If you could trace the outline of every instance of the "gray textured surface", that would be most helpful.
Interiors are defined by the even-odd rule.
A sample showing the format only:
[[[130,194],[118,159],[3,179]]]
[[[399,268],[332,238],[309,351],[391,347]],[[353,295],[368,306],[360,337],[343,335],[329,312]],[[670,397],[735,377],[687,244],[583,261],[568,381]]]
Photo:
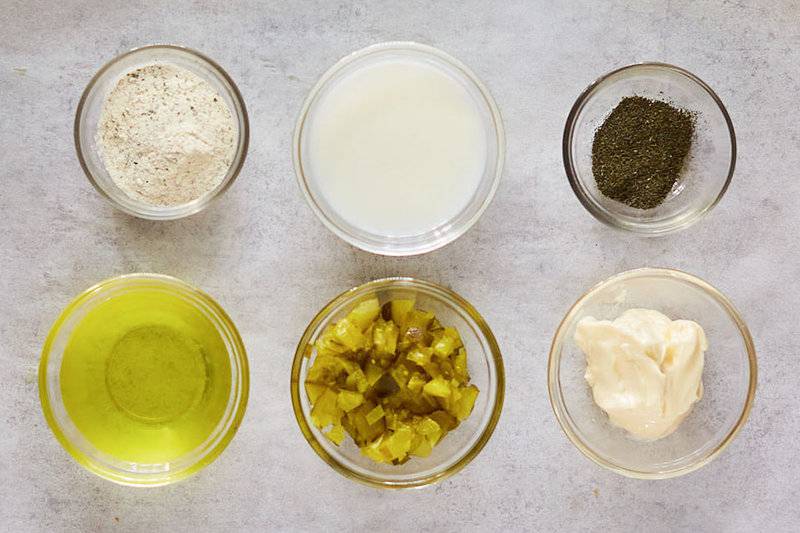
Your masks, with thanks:
[[[151,2],[35,2],[3,0],[0,12],[0,94],[4,105],[1,130],[0,329],[0,531],[51,530],[350,529],[500,530],[505,529],[625,530],[646,526],[658,530],[796,530],[800,493],[797,307],[800,260],[795,232],[800,225],[800,130],[797,97],[800,87],[800,6],[796,1],[750,2],[634,1],[612,7],[601,2],[384,2],[161,3]],[[305,444],[291,413],[287,379],[296,339],[317,310],[339,291],[373,278],[395,274],[414,275],[449,285],[472,301],[492,325],[503,349],[509,379],[506,406],[496,433],[480,456],[459,475],[431,489],[400,493],[364,488],[337,475]],[[473,231],[440,251],[412,260],[374,257],[352,249],[325,230],[305,204],[292,176],[290,140],[297,110],[317,76],[342,55],[373,42],[406,38],[438,46],[469,64],[490,87],[504,115],[508,140],[507,170],[494,202]],[[249,351],[252,374],[251,399],[243,427],[221,458],[194,478],[170,487],[142,491],[116,486],[85,472],[56,444],[40,413],[35,377],[40,347],[55,316],[76,293],[102,278],[135,271],[166,272],[201,286],[218,299],[237,322]],[[749,423],[721,458],[694,474],[663,482],[634,481],[606,472],[584,458],[560,432],[547,401],[545,371],[550,338],[564,311],[584,289],[615,272],[645,265],[677,267],[703,277],[728,294],[749,322],[760,356],[760,388]],[[225,197],[204,213],[175,223],[149,223],[117,213],[86,183],[71,145],[73,114],[81,91],[97,67],[120,51],[150,42],[173,42],[195,47],[219,61],[239,84],[249,109],[253,134],[245,170]],[[563,123],[574,98],[593,78],[614,67],[640,60],[661,60],[687,67],[711,84],[726,104],[737,128],[740,152],[733,185],[712,215],[687,231],[663,239],[644,239],[612,231],[591,219],[573,196],[563,172],[560,147]]]

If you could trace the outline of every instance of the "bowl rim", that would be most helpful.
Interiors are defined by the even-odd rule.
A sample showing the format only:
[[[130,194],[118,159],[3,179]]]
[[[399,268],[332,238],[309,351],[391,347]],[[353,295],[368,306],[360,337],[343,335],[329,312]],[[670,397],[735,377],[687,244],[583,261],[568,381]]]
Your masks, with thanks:
[[[79,162],[87,178],[94,188],[113,206],[125,213],[142,219],[163,221],[180,219],[197,213],[205,209],[232,186],[242,169],[248,154],[250,132],[249,119],[244,99],[238,87],[231,77],[217,62],[195,49],[175,44],[157,43],[132,48],[117,55],[103,64],[92,77],[81,94],[76,110],[73,128],[73,139]],[[242,127],[238,132],[240,141],[229,169],[230,174],[218,189],[190,202],[173,206],[146,206],[154,212],[141,211],[120,203],[110,195],[95,178],[84,156],[84,151],[90,149],[81,142],[81,128],[83,112],[90,93],[109,69],[125,58],[147,50],[165,50],[169,52],[186,53],[205,63],[230,86],[232,95],[237,105],[233,109],[234,117],[241,119]],[[142,202],[132,200],[137,204],[146,205]],[[241,109],[240,115],[237,109]]]
[[[558,326],[552,342],[548,358],[547,378],[548,395],[553,412],[562,430],[574,446],[587,457],[600,466],[627,477],[642,479],[667,479],[683,475],[695,471],[715,459],[732,441],[743,427],[751,411],[755,396],[757,384],[757,359],[755,347],[748,327],[730,300],[717,289],[699,277],[676,269],[655,267],[645,267],[625,271],[614,275],[596,284],[587,291],[571,306]],[[573,431],[570,416],[562,409],[563,397],[558,378],[561,355],[561,348],[567,325],[574,317],[586,299],[597,291],[621,280],[646,276],[655,276],[676,278],[695,285],[711,296],[723,306],[738,328],[747,351],[749,366],[748,390],[742,411],[736,422],[719,444],[703,457],[684,467],[658,472],[649,472],[625,468],[605,459],[598,454]]]
[[[569,183],[575,195],[586,210],[599,221],[613,228],[643,235],[659,236],[677,232],[690,226],[705,216],[719,203],[729,187],[734,174],[737,155],[737,147],[735,131],[731,118],[722,101],[710,86],[697,76],[684,68],[661,62],[638,62],[621,67],[604,74],[588,85],[580,94],[574,103],[567,117],[562,138],[562,159]],[[626,71],[648,68],[660,70],[669,70],[682,75],[692,81],[705,91],[716,104],[728,127],[731,152],[729,167],[725,181],[714,200],[680,223],[656,230],[649,229],[646,224],[638,226],[622,223],[614,216],[603,212],[586,192],[578,176],[572,156],[572,149],[577,118],[585,105],[592,97],[603,82]]]
[[[292,364],[290,380],[290,388],[293,411],[299,427],[305,439],[321,459],[344,477],[372,487],[387,489],[405,489],[429,486],[453,475],[460,471],[476,457],[488,442],[494,431],[501,415],[505,393],[505,377],[502,356],[497,340],[485,320],[469,302],[451,290],[435,283],[411,277],[388,277],[370,281],[342,292],[322,308],[314,317],[305,330],[297,346]],[[434,473],[427,476],[404,481],[386,480],[379,480],[353,471],[339,462],[319,443],[302,411],[300,373],[303,361],[306,357],[306,348],[310,343],[312,334],[322,321],[326,319],[334,309],[361,293],[373,290],[391,288],[398,286],[409,288],[422,287],[441,293],[469,315],[478,326],[490,349],[487,359],[491,361],[497,375],[496,393],[493,399],[489,421],[472,447],[455,463],[443,471]]]
[[[153,273],[132,273],[104,279],[76,295],[61,312],[51,327],[43,347],[38,369],[38,388],[40,403],[45,420],[58,441],[74,460],[93,474],[121,485],[137,487],[155,487],[174,483],[195,474],[217,459],[227,447],[237,432],[244,418],[249,398],[249,365],[245,347],[237,328],[225,310],[207,293],[175,277]],[[90,298],[112,287],[131,282],[147,281],[189,292],[211,308],[230,334],[234,350],[228,353],[231,365],[236,367],[240,376],[239,399],[234,402],[227,427],[221,428],[221,438],[198,460],[185,468],[174,472],[151,474],[147,476],[129,477],[98,464],[90,455],[86,454],[68,438],[55,416],[48,393],[47,367],[54,341],[65,321]],[[237,386],[235,382],[231,385],[230,397],[236,398]]]
[[[425,254],[443,247],[459,238],[475,225],[491,203],[499,186],[505,164],[506,144],[503,120],[495,100],[488,88],[470,68],[458,59],[436,47],[412,41],[386,41],[372,44],[343,56],[322,74],[307,95],[299,112],[292,138],[292,154],[296,180],[307,203],[324,226],[344,241],[357,248],[374,254],[388,256],[411,256]],[[468,82],[472,83],[481,95],[491,116],[497,151],[491,185],[475,214],[461,225],[445,232],[423,245],[398,249],[386,249],[385,240],[372,242],[361,239],[338,225],[329,217],[318,203],[308,184],[310,180],[304,172],[301,142],[305,126],[312,106],[323,89],[327,86],[329,81],[349,65],[369,55],[392,51],[407,51],[431,56],[449,65],[461,73]]]

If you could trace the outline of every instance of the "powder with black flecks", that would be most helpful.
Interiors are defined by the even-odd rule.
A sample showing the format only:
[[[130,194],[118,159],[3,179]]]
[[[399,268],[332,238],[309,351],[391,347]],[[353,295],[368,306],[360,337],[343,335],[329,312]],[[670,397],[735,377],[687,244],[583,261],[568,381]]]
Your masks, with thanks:
[[[96,141],[105,166],[116,185],[134,199],[156,206],[175,206],[196,200],[216,188],[223,180],[235,155],[237,142],[236,124],[228,105],[209,83],[189,70],[167,63],[157,63],[137,68],[123,75],[106,97],[101,113]]]

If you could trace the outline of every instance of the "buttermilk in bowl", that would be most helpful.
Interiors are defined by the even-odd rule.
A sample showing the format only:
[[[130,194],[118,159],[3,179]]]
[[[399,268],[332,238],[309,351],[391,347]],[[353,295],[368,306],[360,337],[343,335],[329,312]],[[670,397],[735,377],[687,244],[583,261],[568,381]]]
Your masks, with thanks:
[[[443,52],[422,44],[397,42],[373,45],[343,58],[323,75],[305,102],[295,131],[294,162],[299,185],[317,216],[333,232],[351,244],[369,252],[390,255],[415,255],[438,249],[466,232],[480,217],[492,199],[502,171],[504,152],[504,136],[499,113],[488,91],[468,68]]]
[[[415,58],[393,58],[374,63],[342,77],[331,87],[310,126],[308,147],[309,171],[318,178],[317,184],[323,197],[340,216],[353,226],[378,235],[407,236],[421,234],[452,219],[466,206],[477,188],[485,167],[486,155],[486,138],[481,115],[469,94],[459,82],[441,69]]]

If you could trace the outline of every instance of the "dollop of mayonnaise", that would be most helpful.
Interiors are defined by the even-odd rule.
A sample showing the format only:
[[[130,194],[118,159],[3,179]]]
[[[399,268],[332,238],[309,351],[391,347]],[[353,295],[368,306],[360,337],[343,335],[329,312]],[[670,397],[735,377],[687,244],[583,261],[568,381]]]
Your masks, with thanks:
[[[642,440],[655,440],[671,434],[686,417],[694,404],[702,397],[703,389],[701,381],[707,340],[701,325],[689,320],[672,320],[658,311],[646,309],[629,309],[613,321],[585,317],[577,324],[574,339],[587,358],[586,380],[591,387],[595,403],[607,413],[612,423],[626,430],[636,438]]]

